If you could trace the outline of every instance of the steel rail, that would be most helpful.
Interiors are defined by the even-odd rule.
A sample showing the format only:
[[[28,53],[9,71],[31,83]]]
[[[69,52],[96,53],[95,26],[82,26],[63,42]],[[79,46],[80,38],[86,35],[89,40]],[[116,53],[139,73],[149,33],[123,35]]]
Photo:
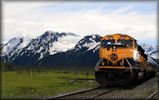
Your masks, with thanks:
[[[97,87],[93,88],[90,88],[85,90],[77,91],[69,93],[64,94],[51,97],[47,98],[42,99],[44,100],[57,99],[69,96],[74,95],[85,92],[92,91],[92,90],[99,89],[101,87]]]
[[[150,96],[145,99],[145,100],[149,100],[153,98],[158,92],[159,94],[159,89],[157,90],[150,95]]]
[[[91,98],[89,98],[85,100],[91,100],[95,99],[95,98],[106,94],[114,91],[118,89],[110,89],[112,90],[105,91],[103,92],[90,97]]]

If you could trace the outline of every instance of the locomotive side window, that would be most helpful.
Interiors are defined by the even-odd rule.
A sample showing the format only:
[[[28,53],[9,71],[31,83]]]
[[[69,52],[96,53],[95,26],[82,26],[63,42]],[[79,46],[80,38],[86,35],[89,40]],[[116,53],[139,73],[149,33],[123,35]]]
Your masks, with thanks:
[[[128,40],[118,39],[118,41],[116,42],[123,44],[130,45],[128,46],[133,47],[133,40]]]
[[[135,48],[137,48],[137,44],[135,40]]]
[[[112,40],[102,40],[101,45],[101,47],[105,48],[107,45],[115,44],[115,40],[114,39]]]

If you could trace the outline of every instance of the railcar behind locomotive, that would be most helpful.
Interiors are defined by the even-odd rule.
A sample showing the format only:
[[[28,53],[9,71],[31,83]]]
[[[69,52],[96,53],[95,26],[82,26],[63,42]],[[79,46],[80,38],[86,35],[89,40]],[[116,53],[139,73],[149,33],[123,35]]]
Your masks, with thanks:
[[[137,41],[132,37],[124,34],[115,34],[113,35],[108,35],[101,38],[100,43],[99,58],[100,58],[96,65],[95,70],[95,74],[96,80],[99,84],[104,85],[110,85],[117,84],[119,85],[128,84],[133,81],[136,80],[142,79],[144,76],[145,75],[150,72],[153,72],[153,68],[147,66],[147,56],[141,46],[137,44]]]

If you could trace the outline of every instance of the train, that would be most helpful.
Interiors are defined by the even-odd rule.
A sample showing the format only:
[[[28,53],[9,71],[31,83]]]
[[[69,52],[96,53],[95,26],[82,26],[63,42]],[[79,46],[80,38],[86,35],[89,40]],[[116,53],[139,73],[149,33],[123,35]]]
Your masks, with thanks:
[[[114,34],[112,35],[107,35],[101,38],[100,41],[99,55],[99,59],[95,67],[95,78],[98,83],[103,86],[110,85],[129,85],[134,82],[141,80],[150,75],[155,74],[155,67],[150,65],[147,61],[148,57],[144,52],[145,52],[143,48],[138,44],[136,39],[128,35],[124,34]]]

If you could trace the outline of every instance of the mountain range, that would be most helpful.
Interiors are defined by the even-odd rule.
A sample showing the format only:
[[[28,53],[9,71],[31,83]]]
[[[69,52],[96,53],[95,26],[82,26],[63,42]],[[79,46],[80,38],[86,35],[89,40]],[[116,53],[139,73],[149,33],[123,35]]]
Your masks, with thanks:
[[[2,59],[3,62],[7,62],[15,65],[19,65],[23,66],[27,65],[32,66],[38,66],[36,65],[43,66],[95,66],[95,65],[99,58],[99,50],[100,38],[102,38],[102,36],[96,34],[84,36],[84,37],[77,35],[73,33],[66,33],[62,32],[62,33],[50,31],[46,31],[45,33],[33,39],[22,38],[13,38],[6,43],[7,44],[2,44],[0,47],[2,51],[1,53]],[[153,59],[158,61],[158,55],[159,51],[158,47],[154,47],[150,45],[146,44],[142,44],[143,49],[145,49],[145,53],[146,53]]]

